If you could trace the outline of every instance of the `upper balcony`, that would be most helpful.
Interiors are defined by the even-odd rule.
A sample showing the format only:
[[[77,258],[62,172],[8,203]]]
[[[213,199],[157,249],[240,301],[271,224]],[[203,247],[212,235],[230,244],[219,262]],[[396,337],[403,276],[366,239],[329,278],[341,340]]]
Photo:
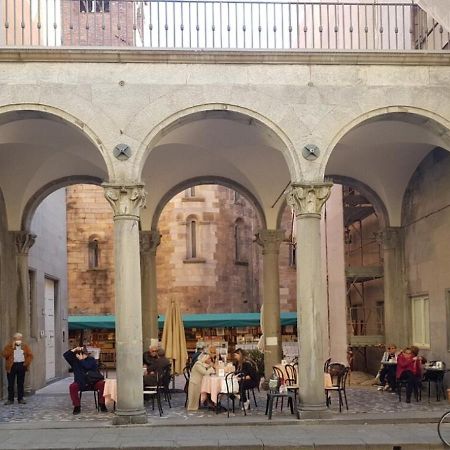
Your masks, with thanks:
[[[442,52],[450,50],[450,33],[413,1],[398,1],[370,2],[366,0],[356,1],[301,1],[297,2],[279,1],[213,1],[169,0],[165,1],[119,0],[3,0],[0,12],[0,47],[38,47],[49,48],[76,47],[131,48],[136,49],[181,51],[185,50],[259,52],[372,52]]]

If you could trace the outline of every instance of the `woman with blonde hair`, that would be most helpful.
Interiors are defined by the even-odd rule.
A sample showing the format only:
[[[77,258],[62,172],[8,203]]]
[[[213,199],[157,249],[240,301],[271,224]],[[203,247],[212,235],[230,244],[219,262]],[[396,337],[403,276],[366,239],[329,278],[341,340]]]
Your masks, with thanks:
[[[201,392],[201,385],[203,377],[204,376],[214,373],[214,369],[212,366],[211,358],[209,354],[202,354],[192,368],[189,381],[188,392],[188,400],[187,411],[197,411],[199,408],[199,404]]]

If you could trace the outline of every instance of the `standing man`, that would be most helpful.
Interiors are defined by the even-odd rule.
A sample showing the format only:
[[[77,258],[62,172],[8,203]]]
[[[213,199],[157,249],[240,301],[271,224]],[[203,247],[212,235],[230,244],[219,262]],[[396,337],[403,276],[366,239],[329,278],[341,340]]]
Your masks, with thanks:
[[[23,335],[20,333],[15,333],[12,339],[5,347],[1,355],[5,358],[5,362],[8,384],[8,399],[5,403],[5,405],[10,405],[14,403],[15,382],[17,377],[17,395],[19,404],[27,404],[23,397],[24,397],[24,385],[25,373],[30,365],[33,358],[32,352],[28,345],[22,341]]]

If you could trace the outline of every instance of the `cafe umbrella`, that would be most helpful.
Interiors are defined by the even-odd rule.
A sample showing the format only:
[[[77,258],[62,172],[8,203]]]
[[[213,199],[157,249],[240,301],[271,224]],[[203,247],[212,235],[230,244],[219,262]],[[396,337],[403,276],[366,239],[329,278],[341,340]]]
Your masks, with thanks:
[[[171,300],[165,316],[162,340],[162,346],[165,350],[167,359],[173,360],[172,361],[173,374],[181,374],[186,364],[188,356],[187,351],[184,327],[179,306],[177,302]]]

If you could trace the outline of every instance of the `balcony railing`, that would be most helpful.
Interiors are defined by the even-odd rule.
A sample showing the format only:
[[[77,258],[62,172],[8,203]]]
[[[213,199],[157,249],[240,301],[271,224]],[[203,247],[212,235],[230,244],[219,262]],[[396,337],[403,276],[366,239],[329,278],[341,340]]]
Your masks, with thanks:
[[[338,50],[378,51],[449,50],[450,33],[413,2],[335,2],[227,1],[201,1],[179,0],[157,1],[125,0],[2,0],[0,15],[1,28],[0,46],[36,46],[45,47],[78,46],[130,47],[152,49],[300,50]]]

